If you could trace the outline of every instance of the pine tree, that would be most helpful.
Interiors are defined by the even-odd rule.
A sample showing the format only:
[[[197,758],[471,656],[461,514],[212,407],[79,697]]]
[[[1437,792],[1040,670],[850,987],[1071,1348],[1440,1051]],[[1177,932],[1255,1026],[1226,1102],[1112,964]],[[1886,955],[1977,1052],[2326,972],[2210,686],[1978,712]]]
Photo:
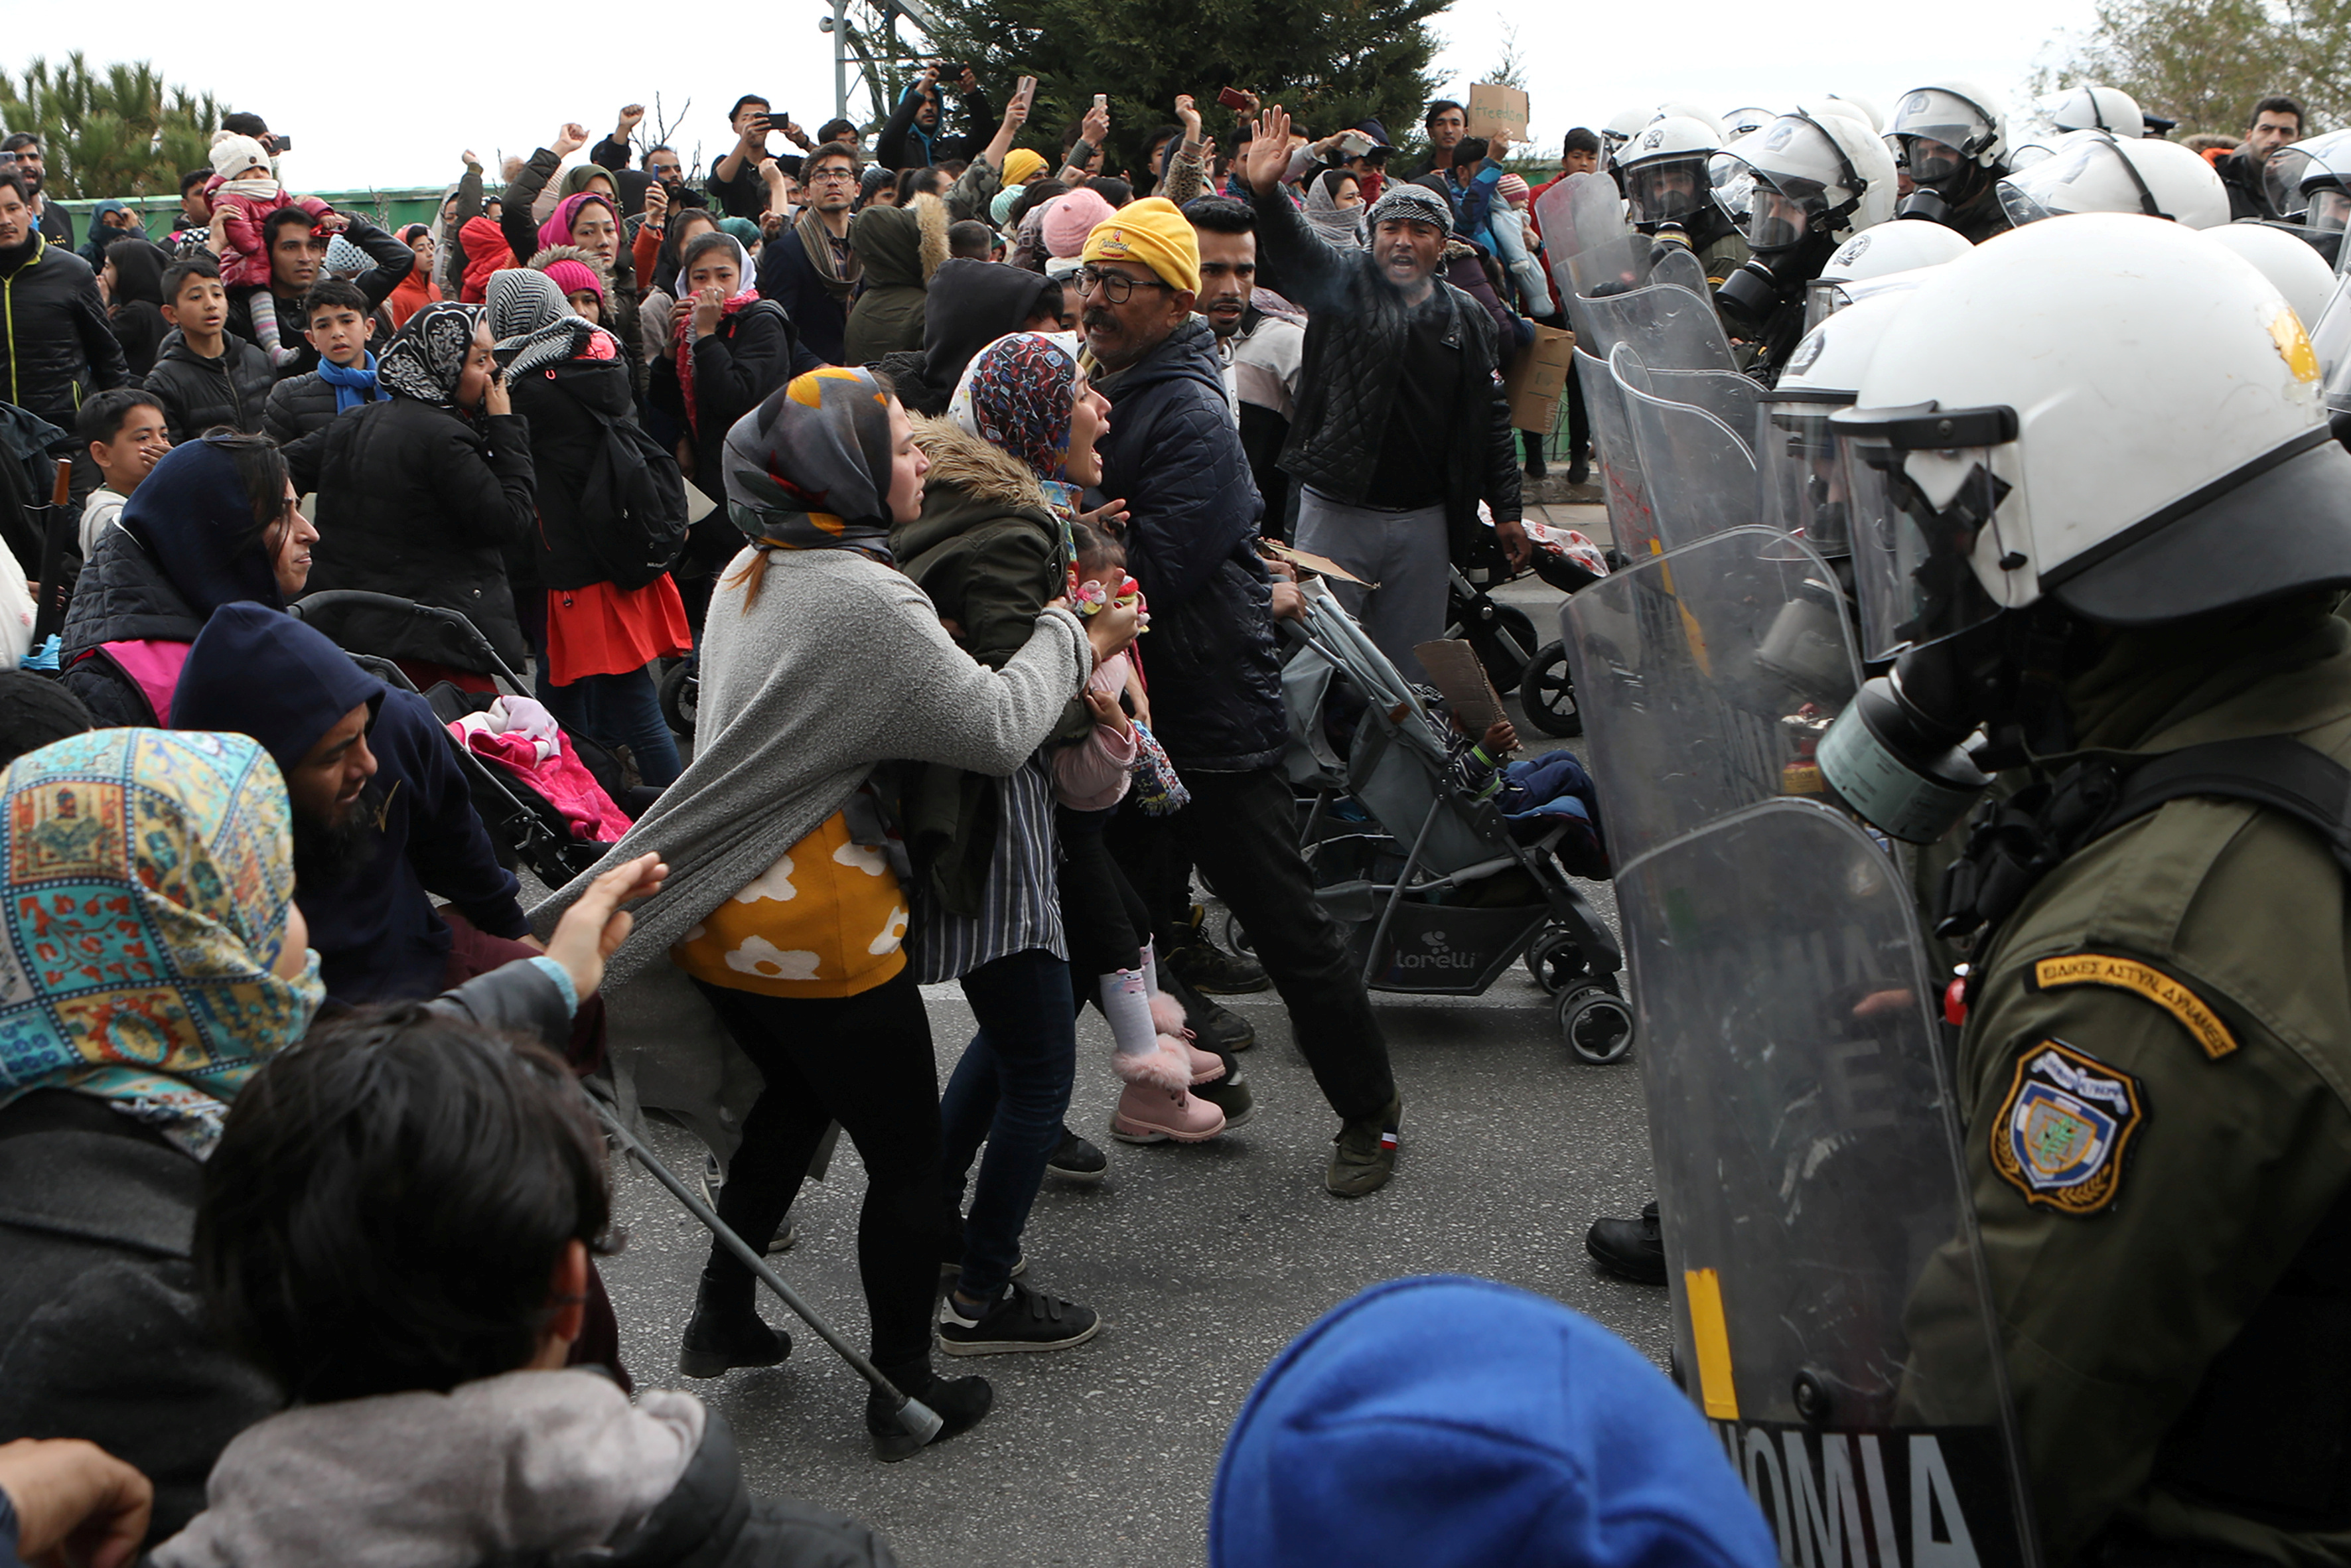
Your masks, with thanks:
[[[1039,97],[1022,141],[1057,152],[1061,131],[1082,115],[1097,92],[1109,96],[1113,122],[1111,167],[1136,163],[1152,131],[1175,122],[1173,101],[1179,93],[1194,94],[1210,133],[1228,153],[1236,141],[1232,117],[1215,103],[1217,91],[1227,85],[1255,92],[1265,104],[1281,103],[1317,139],[1368,119],[1378,119],[1399,137],[1416,128],[1424,102],[1437,85],[1428,69],[1437,46],[1426,25],[1450,0],[1211,0],[1173,10],[1157,0],[929,0],[939,26],[933,40],[944,59],[975,68],[998,105],[1019,74],[1039,76]]]
[[[193,96],[183,88],[169,87],[147,62],[110,65],[99,75],[76,50],[58,67],[37,57],[16,78],[0,71],[0,124],[36,134],[43,144],[46,192],[59,198],[152,196],[175,193],[182,172],[205,165],[211,138],[223,112],[213,95]]]

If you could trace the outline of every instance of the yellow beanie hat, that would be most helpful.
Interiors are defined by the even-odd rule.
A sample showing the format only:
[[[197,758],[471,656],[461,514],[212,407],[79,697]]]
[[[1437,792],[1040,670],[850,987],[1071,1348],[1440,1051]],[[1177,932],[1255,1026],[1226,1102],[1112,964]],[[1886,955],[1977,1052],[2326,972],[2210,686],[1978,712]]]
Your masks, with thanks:
[[[1147,266],[1163,282],[1196,295],[1201,283],[1197,238],[1188,220],[1174,204],[1163,198],[1152,197],[1132,203],[1095,226],[1087,238],[1081,258],[1084,261],[1136,261]]]
[[[1002,183],[1008,188],[1023,184],[1046,169],[1046,161],[1042,154],[1028,148],[1013,148],[1006,153],[1002,172]]]

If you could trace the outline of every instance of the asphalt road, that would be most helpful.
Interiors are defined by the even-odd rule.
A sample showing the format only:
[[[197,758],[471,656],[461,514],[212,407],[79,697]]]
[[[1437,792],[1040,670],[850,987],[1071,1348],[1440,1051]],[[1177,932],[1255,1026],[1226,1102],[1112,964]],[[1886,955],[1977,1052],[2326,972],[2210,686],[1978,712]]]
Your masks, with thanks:
[[[1667,1337],[1666,1294],[1598,1275],[1583,1254],[1582,1233],[1595,1213],[1629,1213],[1648,1195],[1648,1143],[1636,1066],[1580,1066],[1562,1044],[1549,999],[1515,967],[1479,998],[1438,1000],[1375,997],[1405,1104],[1397,1175],[1384,1191],[1351,1203],[1328,1196],[1321,1179],[1336,1124],[1291,1043],[1285,1012],[1271,991],[1229,1000],[1256,1025],[1259,1044],[1241,1060],[1259,1108],[1249,1126],[1203,1146],[1128,1147],[1104,1133],[1117,1085],[1108,1067],[1109,1034],[1091,1009],[1083,1018],[1071,1124],[1110,1150],[1110,1176],[1092,1189],[1047,1180],[1023,1243],[1032,1283],[1096,1308],[1106,1325],[1092,1343],[1061,1354],[937,1359],[944,1372],[982,1372],[996,1386],[997,1408],[977,1429],[895,1466],[873,1460],[862,1427],[862,1384],[772,1300],[761,1308],[771,1323],[795,1329],[796,1351],[784,1366],[689,1383],[674,1369],[707,1236],[641,1171],[616,1166],[617,1217],[626,1246],[602,1267],[621,1321],[623,1356],[641,1385],[689,1385],[732,1423],[754,1491],[790,1494],[843,1511],[879,1528],[909,1568],[1001,1564],[1179,1565],[1203,1562],[1208,1499],[1223,1436],[1259,1372],[1286,1342],[1328,1308],[1378,1280],[1444,1270],[1487,1275],[1556,1298],[1616,1330],[1662,1365]],[[778,1262],[786,1277],[862,1346],[866,1328],[853,1252],[862,1173],[845,1143],[826,1182],[808,1187],[794,1214],[801,1241]],[[927,994],[942,1081],[972,1029],[969,1012],[951,985]],[[674,1127],[655,1127],[654,1147],[684,1172],[700,1165],[700,1146]],[[1557,594],[1531,583],[1507,592],[1555,636]],[[1608,888],[1585,886],[1613,924]],[[1535,749],[1555,745],[1520,723]]]

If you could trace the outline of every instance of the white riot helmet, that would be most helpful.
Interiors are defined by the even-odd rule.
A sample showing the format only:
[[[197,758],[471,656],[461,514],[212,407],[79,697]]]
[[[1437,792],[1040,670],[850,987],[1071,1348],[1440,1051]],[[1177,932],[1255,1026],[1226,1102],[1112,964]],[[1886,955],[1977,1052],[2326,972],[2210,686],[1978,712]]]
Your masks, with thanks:
[[[1760,327],[1792,293],[1814,276],[1839,243],[1890,215],[1895,183],[1891,160],[1880,140],[1858,120],[1840,114],[1812,115],[1801,108],[1726,150],[1752,171],[1754,183],[1745,232],[1753,255],[1718,290],[1717,304],[1749,327]]]
[[[2121,140],[2104,131],[2085,131],[2065,136],[2052,158],[1999,182],[1999,198],[2011,223],[2020,228],[2043,218],[2085,213],[2119,213],[2167,218],[2196,230],[2227,224],[2230,214],[2228,193],[2213,165],[2181,144],[2153,139]]]
[[[2223,224],[2202,231],[2206,236],[2254,266],[2275,286],[2307,328],[2317,322],[2336,284],[2333,271],[2311,246],[2284,229],[2260,223]]]
[[[1842,113],[1864,122],[1874,134],[1883,134],[1886,129],[1884,112],[1875,100],[1855,94],[1832,94],[1811,105],[1816,111]]]
[[[2049,106],[2049,120],[2060,133],[2088,130],[2104,130],[2122,140],[2136,140],[2145,136],[2146,129],[2142,112],[2136,99],[2121,89],[2099,85],[2079,85],[2055,97]]]
[[[1907,301],[1907,295],[1889,291],[1863,302],[1807,332],[1791,355],[1782,377],[1759,405],[1757,457],[1763,523],[1807,540],[1823,558],[1837,559],[1852,554],[1849,498],[1829,423],[1832,414],[1854,402],[1862,377],[1882,331]]]
[[[1880,338],[1852,408],[1834,415],[1854,496],[1856,579],[1881,600],[1903,652],[1892,675],[1871,681],[1823,741],[1818,760],[1842,799],[1889,834],[1920,842],[1939,835],[1984,782],[1955,747],[1976,729],[2034,725],[2053,717],[2053,688],[2015,680],[2016,635],[2062,636],[2067,617],[2114,626],[2157,625],[2351,582],[2351,457],[2329,437],[2311,344],[2283,298],[2256,269],[2177,225],[2126,215],[2091,214],[2022,229],[1940,268],[1911,296]]]
[[[1729,110],[1719,118],[1726,131],[1726,141],[1746,135],[1765,126],[1777,117],[1776,111],[1755,106],[1742,106]]]
[[[1712,193],[1709,165],[1722,146],[1719,134],[1704,122],[1687,116],[1667,116],[1642,129],[1618,152],[1617,165],[1623,172],[1630,219],[1645,232],[1654,233],[1659,225],[1670,223],[1688,228],[1704,216]]]
[[[2351,225],[2351,131],[2339,131],[2297,142],[2274,152],[2262,172],[2269,203],[2280,217],[2320,232],[2340,233]]]
[[[1613,158],[1616,152],[1652,119],[1652,111],[1645,110],[1627,110],[1612,116],[1601,129],[1600,133],[1604,147]]]
[[[1729,139],[1727,128],[1719,119],[1698,106],[1682,101],[1670,101],[1660,105],[1654,110],[1651,124],[1675,118],[1693,120],[1708,129],[1716,137],[1718,145]]]
[[[1949,81],[1917,89],[1904,95],[1886,131],[1902,147],[1903,161],[1915,188],[1902,206],[1902,215],[1948,223],[1956,210],[1975,200],[2007,168],[2006,155],[2011,141],[2006,103],[1996,95],[1967,82]]]
[[[1952,260],[1974,248],[1963,235],[1940,225],[1888,222],[1859,233],[1841,245],[1808,287],[1806,325],[1808,333],[1833,314],[1856,300],[1871,282],[1897,274],[1915,277],[1923,270]]]

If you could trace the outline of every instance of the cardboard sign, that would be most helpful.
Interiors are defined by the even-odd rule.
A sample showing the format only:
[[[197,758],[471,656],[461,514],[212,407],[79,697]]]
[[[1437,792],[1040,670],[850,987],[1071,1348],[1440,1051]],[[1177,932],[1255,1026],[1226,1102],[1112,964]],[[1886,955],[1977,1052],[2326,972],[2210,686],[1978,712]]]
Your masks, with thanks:
[[[1517,89],[1495,84],[1472,84],[1467,110],[1467,136],[1489,140],[1497,130],[1507,131],[1513,144],[1523,146],[1527,143],[1530,105],[1528,93]]]
[[[1575,338],[1572,331],[1538,325],[1533,327],[1534,340],[1509,368],[1504,382],[1513,428],[1548,435],[1556,430],[1559,401],[1572,370]]]
[[[1424,666],[1428,685],[1436,688],[1458,720],[1466,735],[1480,739],[1497,719],[1506,716],[1506,711],[1476,653],[1466,641],[1457,639],[1423,642],[1413,649]]]
[[[1300,567],[1323,577],[1376,589],[1378,583],[1369,583],[1328,558],[1274,540],[1260,538],[1258,542],[1259,550],[1268,558]]]

